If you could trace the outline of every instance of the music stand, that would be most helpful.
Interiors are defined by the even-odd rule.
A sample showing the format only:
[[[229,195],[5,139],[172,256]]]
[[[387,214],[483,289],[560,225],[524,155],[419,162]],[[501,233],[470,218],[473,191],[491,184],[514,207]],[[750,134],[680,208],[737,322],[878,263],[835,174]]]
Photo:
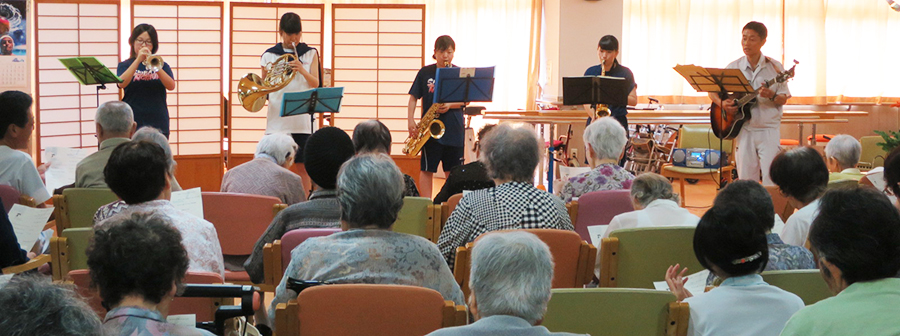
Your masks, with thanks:
[[[280,114],[283,117],[305,114],[310,114],[310,134],[313,134],[312,125],[314,121],[314,113],[324,113],[329,112],[334,113],[338,113],[340,109],[343,95],[343,87],[322,87],[300,92],[288,92],[283,95],[282,110]]]
[[[107,67],[94,57],[76,57],[74,58],[62,58],[58,59],[76,78],[81,85],[97,85],[96,93],[97,101],[97,107],[99,107],[99,91],[107,88],[105,84],[112,83],[121,83],[124,81],[115,74]]]
[[[472,68],[448,67],[450,68],[437,68],[435,79],[434,103],[439,103],[462,102],[464,111],[467,104],[471,102],[491,102],[494,82],[494,67]]]
[[[575,105],[590,104],[594,109],[599,104],[604,104],[616,106],[627,106],[627,98],[630,90],[624,78],[620,77],[598,76],[586,76],[582,77],[563,77],[563,105]]]

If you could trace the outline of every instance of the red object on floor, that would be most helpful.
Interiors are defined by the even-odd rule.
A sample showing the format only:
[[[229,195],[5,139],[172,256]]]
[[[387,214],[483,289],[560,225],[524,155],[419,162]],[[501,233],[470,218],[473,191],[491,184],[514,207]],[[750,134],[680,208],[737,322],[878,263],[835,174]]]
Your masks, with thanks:
[[[783,146],[797,146],[799,145],[799,141],[794,139],[780,139],[780,145]]]

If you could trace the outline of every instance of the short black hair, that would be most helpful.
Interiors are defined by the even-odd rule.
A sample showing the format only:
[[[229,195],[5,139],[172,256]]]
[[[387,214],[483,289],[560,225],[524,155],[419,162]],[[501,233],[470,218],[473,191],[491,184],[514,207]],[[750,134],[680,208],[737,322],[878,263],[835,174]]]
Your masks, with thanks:
[[[297,34],[302,32],[302,25],[300,16],[297,14],[292,12],[288,12],[283,14],[280,20],[279,25],[279,30],[284,33],[289,34]]]
[[[843,279],[850,284],[861,281],[869,281],[896,276],[900,268],[900,214],[888,198],[874,188],[862,186],[852,186],[848,188],[840,188],[828,191],[820,200],[819,211],[811,226],[809,240],[813,251],[818,258],[824,258],[841,270]]]
[[[311,134],[306,142],[303,153],[306,170],[312,181],[321,188],[332,190],[336,188],[337,178],[339,170],[346,161],[355,155],[354,146],[353,142],[348,134],[341,129],[336,127],[324,127]]]
[[[169,170],[168,159],[164,151],[158,144],[148,141],[132,141],[118,145],[113,151],[103,171],[105,180],[109,188],[127,204],[138,204],[156,199],[166,186],[166,177]]]
[[[382,122],[373,119],[359,123],[354,129],[352,139],[355,151],[358,153],[363,152],[381,151],[389,155],[391,150],[392,137],[390,131]]]
[[[886,183],[886,187],[895,195],[900,195],[900,178],[900,147],[896,147],[888,154],[884,161],[884,179]]]
[[[4,138],[10,125],[13,124],[19,127],[25,127],[28,121],[28,113],[33,101],[30,95],[21,91],[14,90],[11,90],[0,93],[0,138]]]
[[[727,274],[716,274],[720,276],[741,276],[760,272],[765,269],[769,257],[766,232],[754,221],[756,217],[749,208],[741,207],[713,205],[703,216],[698,224],[693,239],[693,248],[696,256],[701,265],[707,269],[712,270],[711,265],[715,265]]]
[[[612,35],[605,35],[600,39],[598,43],[598,47],[603,50],[612,51],[619,51],[619,43],[616,37]]]
[[[158,50],[159,46],[158,39],[158,35],[155,27],[151,25],[146,23],[142,23],[134,27],[131,34],[129,38],[130,54],[130,59],[135,59],[137,55],[133,48],[135,40],[139,36],[145,32],[147,32],[151,40],[152,44],[151,53],[156,54]]]
[[[784,194],[805,203],[811,202],[818,198],[826,189],[829,178],[828,169],[821,155],[813,147],[800,147],[778,154],[774,159],[770,167],[770,175],[772,180],[781,190]]]
[[[99,289],[101,298],[106,307],[116,307],[125,296],[133,294],[140,295],[147,301],[158,304],[172,288],[173,282],[177,285],[181,284],[185,276],[189,263],[188,255],[182,243],[182,234],[168,222],[168,218],[160,214],[136,213],[128,217],[116,217],[96,231],[92,243],[87,251],[87,261],[93,286]]]
[[[752,30],[758,34],[760,38],[765,39],[767,38],[767,29],[765,25],[763,23],[755,21],[751,21],[746,24],[742,29],[743,30]]]
[[[716,195],[713,204],[728,207],[744,207],[748,209],[757,217],[754,223],[760,226],[760,228],[766,231],[771,230],[774,226],[775,215],[773,202],[770,194],[760,183],[750,180],[738,180],[730,183]]]

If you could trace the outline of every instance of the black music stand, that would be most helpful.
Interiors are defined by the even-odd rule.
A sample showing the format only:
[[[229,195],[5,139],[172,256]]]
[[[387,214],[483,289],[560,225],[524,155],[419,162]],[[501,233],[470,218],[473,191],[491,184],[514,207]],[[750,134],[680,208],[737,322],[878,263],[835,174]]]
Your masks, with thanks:
[[[343,87],[322,87],[300,92],[289,92],[284,94],[283,98],[281,116],[284,117],[305,114],[309,114],[310,118],[310,135],[313,131],[314,113],[324,113],[329,112],[334,113],[338,113],[340,109],[343,95]]]
[[[107,67],[94,57],[77,57],[75,58],[62,58],[58,59],[76,78],[82,85],[97,85],[96,91],[97,103],[97,107],[99,107],[99,91],[107,88],[105,84],[114,83],[121,83],[124,81],[115,74]]]
[[[494,67],[472,68],[449,67],[437,69],[435,78],[434,103],[463,102],[462,108],[464,111],[469,102],[491,102],[494,82]]]
[[[590,104],[593,110],[599,104],[604,104],[618,106],[626,106],[630,88],[624,78],[620,77],[598,76],[586,76],[582,77],[563,77],[563,105],[575,105]]]

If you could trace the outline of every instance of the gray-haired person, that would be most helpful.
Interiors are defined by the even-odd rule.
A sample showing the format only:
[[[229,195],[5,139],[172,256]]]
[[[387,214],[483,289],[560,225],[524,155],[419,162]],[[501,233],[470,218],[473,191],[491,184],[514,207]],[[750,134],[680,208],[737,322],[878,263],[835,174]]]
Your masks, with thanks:
[[[108,101],[98,107],[95,115],[96,135],[99,146],[98,151],[86,157],[77,164],[74,188],[108,188],[103,175],[103,170],[114,148],[122,143],[129,142],[137,127],[131,107],[127,103],[120,101]]]
[[[573,335],[568,333],[552,333],[545,327],[539,325],[542,320],[551,296],[551,288],[553,273],[553,261],[548,246],[533,234],[522,231],[510,231],[489,233],[478,239],[473,249],[470,276],[471,295],[469,297],[469,308],[476,321],[470,325],[441,329],[428,335],[433,336],[443,336],[466,335],[470,336],[489,335],[531,336],[546,335]]]
[[[672,186],[668,179],[658,174],[652,173],[644,173],[635,178],[632,183],[630,193],[635,211],[628,212],[615,216],[611,221],[607,230],[602,237],[607,238],[612,231],[628,228],[670,226],[696,226],[700,219],[698,216],[692,214],[687,210],[678,205],[679,195],[673,192]]]
[[[257,145],[256,152],[253,160],[239,165],[227,171],[224,175],[220,189],[223,192],[231,192],[278,197],[284,204],[292,205],[306,200],[306,193],[301,177],[289,169],[294,163],[298,147],[291,136],[285,133],[272,133],[264,136]]]
[[[855,138],[846,134],[839,134],[830,140],[825,148],[826,164],[830,172],[829,177],[829,181],[833,181],[850,179],[858,181],[865,175],[857,168],[861,154],[861,143]]]
[[[459,203],[449,218],[439,237],[438,246],[447,262],[452,268],[457,247],[462,246],[483,234],[494,230],[548,228],[552,229],[575,230],[563,202],[556,196],[536,188],[533,184],[535,170],[540,160],[543,145],[539,143],[534,130],[526,127],[513,127],[507,124],[501,124],[488,134],[482,145],[480,159],[484,162],[490,176],[495,182],[495,187],[473,191],[463,196]]]
[[[589,171],[570,178],[560,191],[560,196],[565,202],[569,202],[578,197],[591,191],[629,189],[634,178],[633,174],[618,165],[623,154],[627,140],[627,132],[614,117],[604,117],[593,122],[585,129],[583,137],[589,157],[595,167]]]
[[[136,131],[132,136],[131,141],[149,141],[155,143],[161,147],[166,155],[169,166],[169,175],[172,191],[182,191],[182,189],[175,177],[175,171],[177,166],[177,162],[174,159],[168,139],[159,129],[151,126],[143,126]]]
[[[5,335],[30,336],[47,335],[70,336],[101,336],[101,323],[96,313],[70,288],[63,285],[52,284],[49,280],[34,276],[15,277],[8,283],[0,287],[0,306],[3,310],[0,314],[0,330]]]

